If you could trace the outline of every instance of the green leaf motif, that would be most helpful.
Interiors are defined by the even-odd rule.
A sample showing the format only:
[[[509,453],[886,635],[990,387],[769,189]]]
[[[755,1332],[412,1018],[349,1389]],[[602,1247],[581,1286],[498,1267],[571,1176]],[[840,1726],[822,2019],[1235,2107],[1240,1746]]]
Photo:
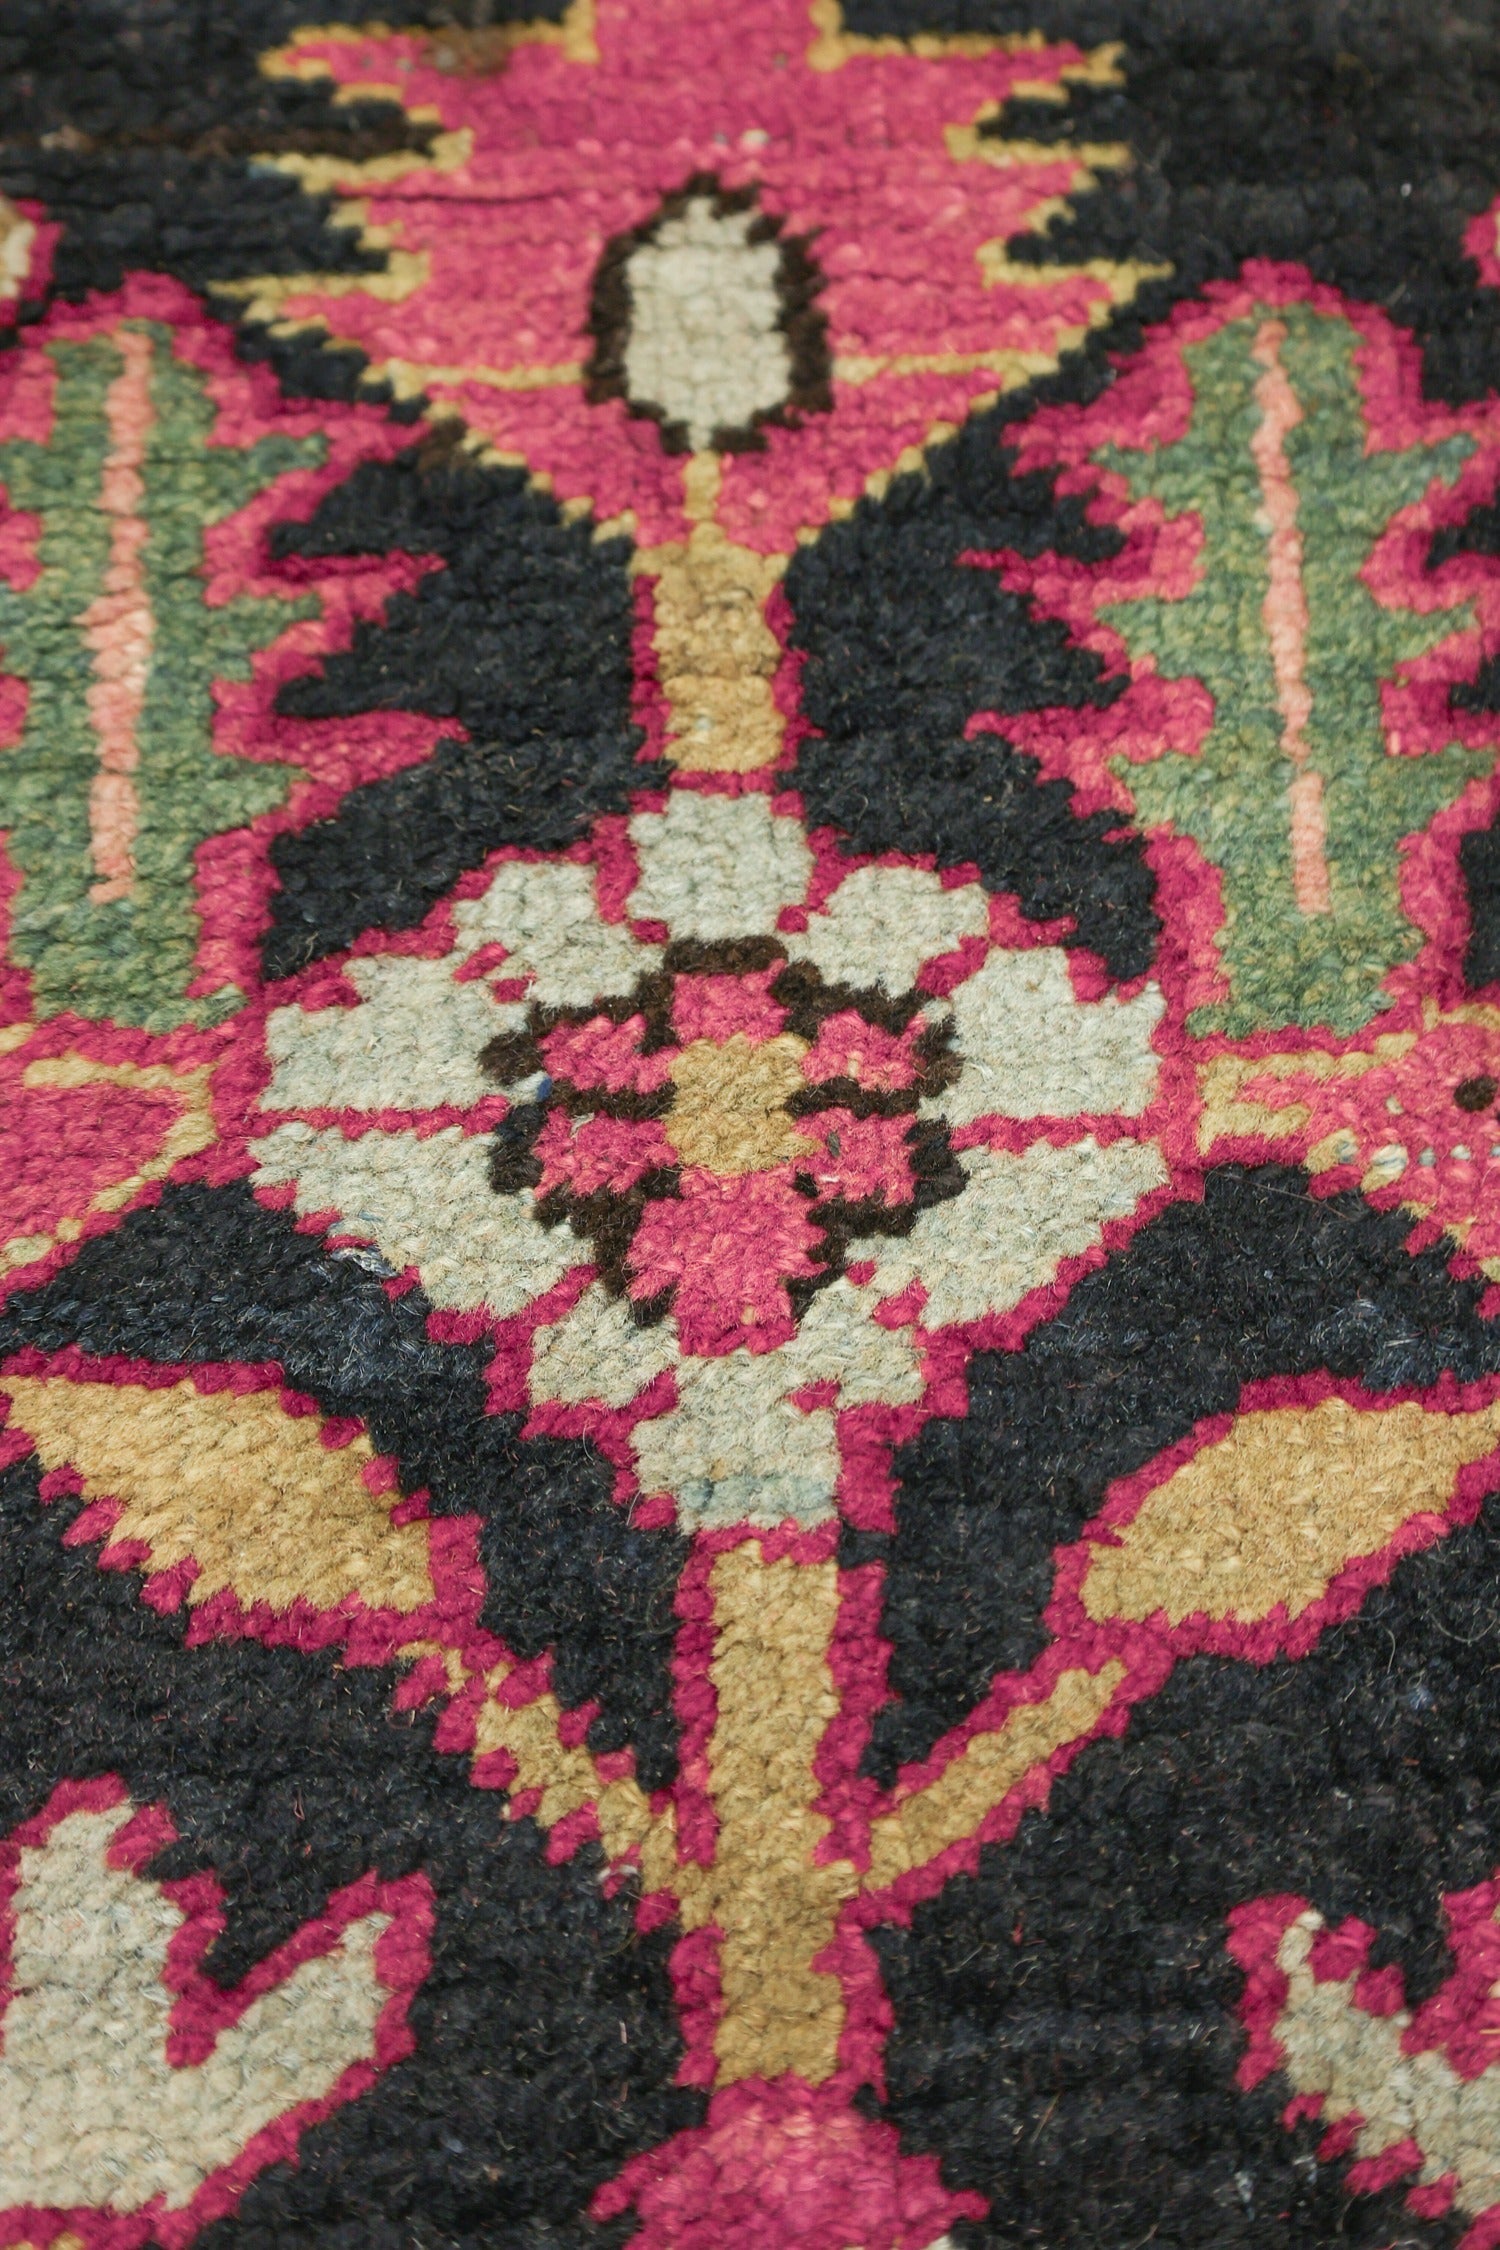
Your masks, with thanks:
[[[24,591],[0,583],[0,665],[29,684],[23,738],[0,756],[0,826],[22,880],[12,919],[11,955],[31,971],[38,1013],[70,1012],[158,1032],[220,1020],[241,1002],[237,986],[189,999],[198,934],[194,855],[205,841],[281,804],[296,770],[214,751],[214,681],[249,679],[251,658],[297,618],[318,613],[316,598],[205,600],[204,535],[288,471],[321,463],[324,440],[270,436],[244,448],[213,442],[217,411],[201,374],[173,354],[171,330],[158,322],[126,321],[110,334],[48,346],[56,374],[52,441],[0,443],[0,477],[12,508],[39,516],[38,575]]]
[[[1149,597],[1107,605],[1101,612],[1164,677],[1199,679],[1213,696],[1214,721],[1199,753],[1116,767],[1134,794],[1139,820],[1192,837],[1221,875],[1225,922],[1217,938],[1230,999],[1194,1012],[1190,1029],[1238,1036],[1290,1024],[1354,1034],[1390,1003],[1381,982],[1423,942],[1400,908],[1398,846],[1492,767],[1493,755],[1455,745],[1419,757],[1391,753],[1382,723],[1381,682],[1473,618],[1468,602],[1422,614],[1378,602],[1360,575],[1396,513],[1422,498],[1436,478],[1451,480],[1474,447],[1466,436],[1399,451],[1368,451],[1355,356],[1361,339],[1348,320],[1295,306],[1233,322],[1184,352],[1195,402],[1184,437],[1155,449],[1101,448],[1092,457],[1126,477],[1133,499],[1158,499],[1168,520],[1192,512],[1203,527],[1193,588],[1180,600]]]

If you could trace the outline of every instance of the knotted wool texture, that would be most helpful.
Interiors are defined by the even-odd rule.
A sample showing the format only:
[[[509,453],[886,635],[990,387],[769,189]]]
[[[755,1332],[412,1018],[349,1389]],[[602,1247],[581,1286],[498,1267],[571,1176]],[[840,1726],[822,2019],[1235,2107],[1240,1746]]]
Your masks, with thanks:
[[[0,2250],[1500,2250],[1500,0],[387,0],[65,0],[0,4]]]

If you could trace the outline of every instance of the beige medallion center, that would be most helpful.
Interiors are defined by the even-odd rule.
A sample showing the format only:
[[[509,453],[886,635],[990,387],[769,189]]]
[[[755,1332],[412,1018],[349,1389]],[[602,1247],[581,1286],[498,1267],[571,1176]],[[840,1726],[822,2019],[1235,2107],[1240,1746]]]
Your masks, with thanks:
[[[738,1032],[721,1044],[704,1038],[690,1044],[671,1065],[675,1097],[663,1127],[681,1162],[723,1174],[737,1174],[771,1167],[808,1147],[808,1139],[785,1109],[787,1098],[805,1085],[801,1064],[807,1043],[787,1033],[757,1043]]]

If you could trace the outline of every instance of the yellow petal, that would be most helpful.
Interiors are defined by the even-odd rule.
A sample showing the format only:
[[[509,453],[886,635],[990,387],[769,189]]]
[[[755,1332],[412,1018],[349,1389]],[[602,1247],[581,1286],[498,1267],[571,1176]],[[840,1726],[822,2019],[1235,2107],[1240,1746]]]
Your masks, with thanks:
[[[47,1470],[70,1465],[84,1480],[86,1498],[115,1498],[123,1508],[112,1537],[145,1542],[158,1572],[193,1558],[199,1569],[188,1598],[195,1605],[228,1588],[246,1605],[263,1602],[282,1612],[299,1597],[323,1609],[355,1593],[371,1607],[410,1611],[433,1599],[424,1526],[393,1526],[388,1512],[400,1494],[373,1495],[360,1474],[373,1455],[365,1437],[333,1449],[321,1443],[319,1417],[287,1415],[274,1391],[201,1393],[188,1379],[168,1388],[6,1376],[0,1386],[12,1398],[11,1424],[28,1431]]]
[[[1352,1561],[1382,1549],[1412,1516],[1449,1508],[1459,1468],[1491,1451],[1500,1440],[1500,1404],[1469,1413],[1434,1412],[1409,1402],[1387,1409],[1360,1410],[1332,1397],[1310,1408],[1281,1408],[1243,1414],[1225,1438],[1200,1450],[1148,1496],[1116,1547],[1099,1547],[1083,1582],[1083,1605],[1092,1618],[1140,1620],[1164,1612],[1170,1624],[1196,1614],[1251,1623],[1282,1606],[1293,1619],[1324,1595],[1331,1580]]]

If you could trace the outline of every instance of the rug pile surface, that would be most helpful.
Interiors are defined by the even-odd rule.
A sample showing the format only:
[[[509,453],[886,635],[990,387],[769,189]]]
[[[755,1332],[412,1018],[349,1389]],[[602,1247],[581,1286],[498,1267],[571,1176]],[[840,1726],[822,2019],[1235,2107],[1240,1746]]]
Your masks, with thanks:
[[[0,2246],[74,2250],[1496,2250],[1500,2212],[1500,0],[538,0],[129,0],[10,0],[0,13]]]

